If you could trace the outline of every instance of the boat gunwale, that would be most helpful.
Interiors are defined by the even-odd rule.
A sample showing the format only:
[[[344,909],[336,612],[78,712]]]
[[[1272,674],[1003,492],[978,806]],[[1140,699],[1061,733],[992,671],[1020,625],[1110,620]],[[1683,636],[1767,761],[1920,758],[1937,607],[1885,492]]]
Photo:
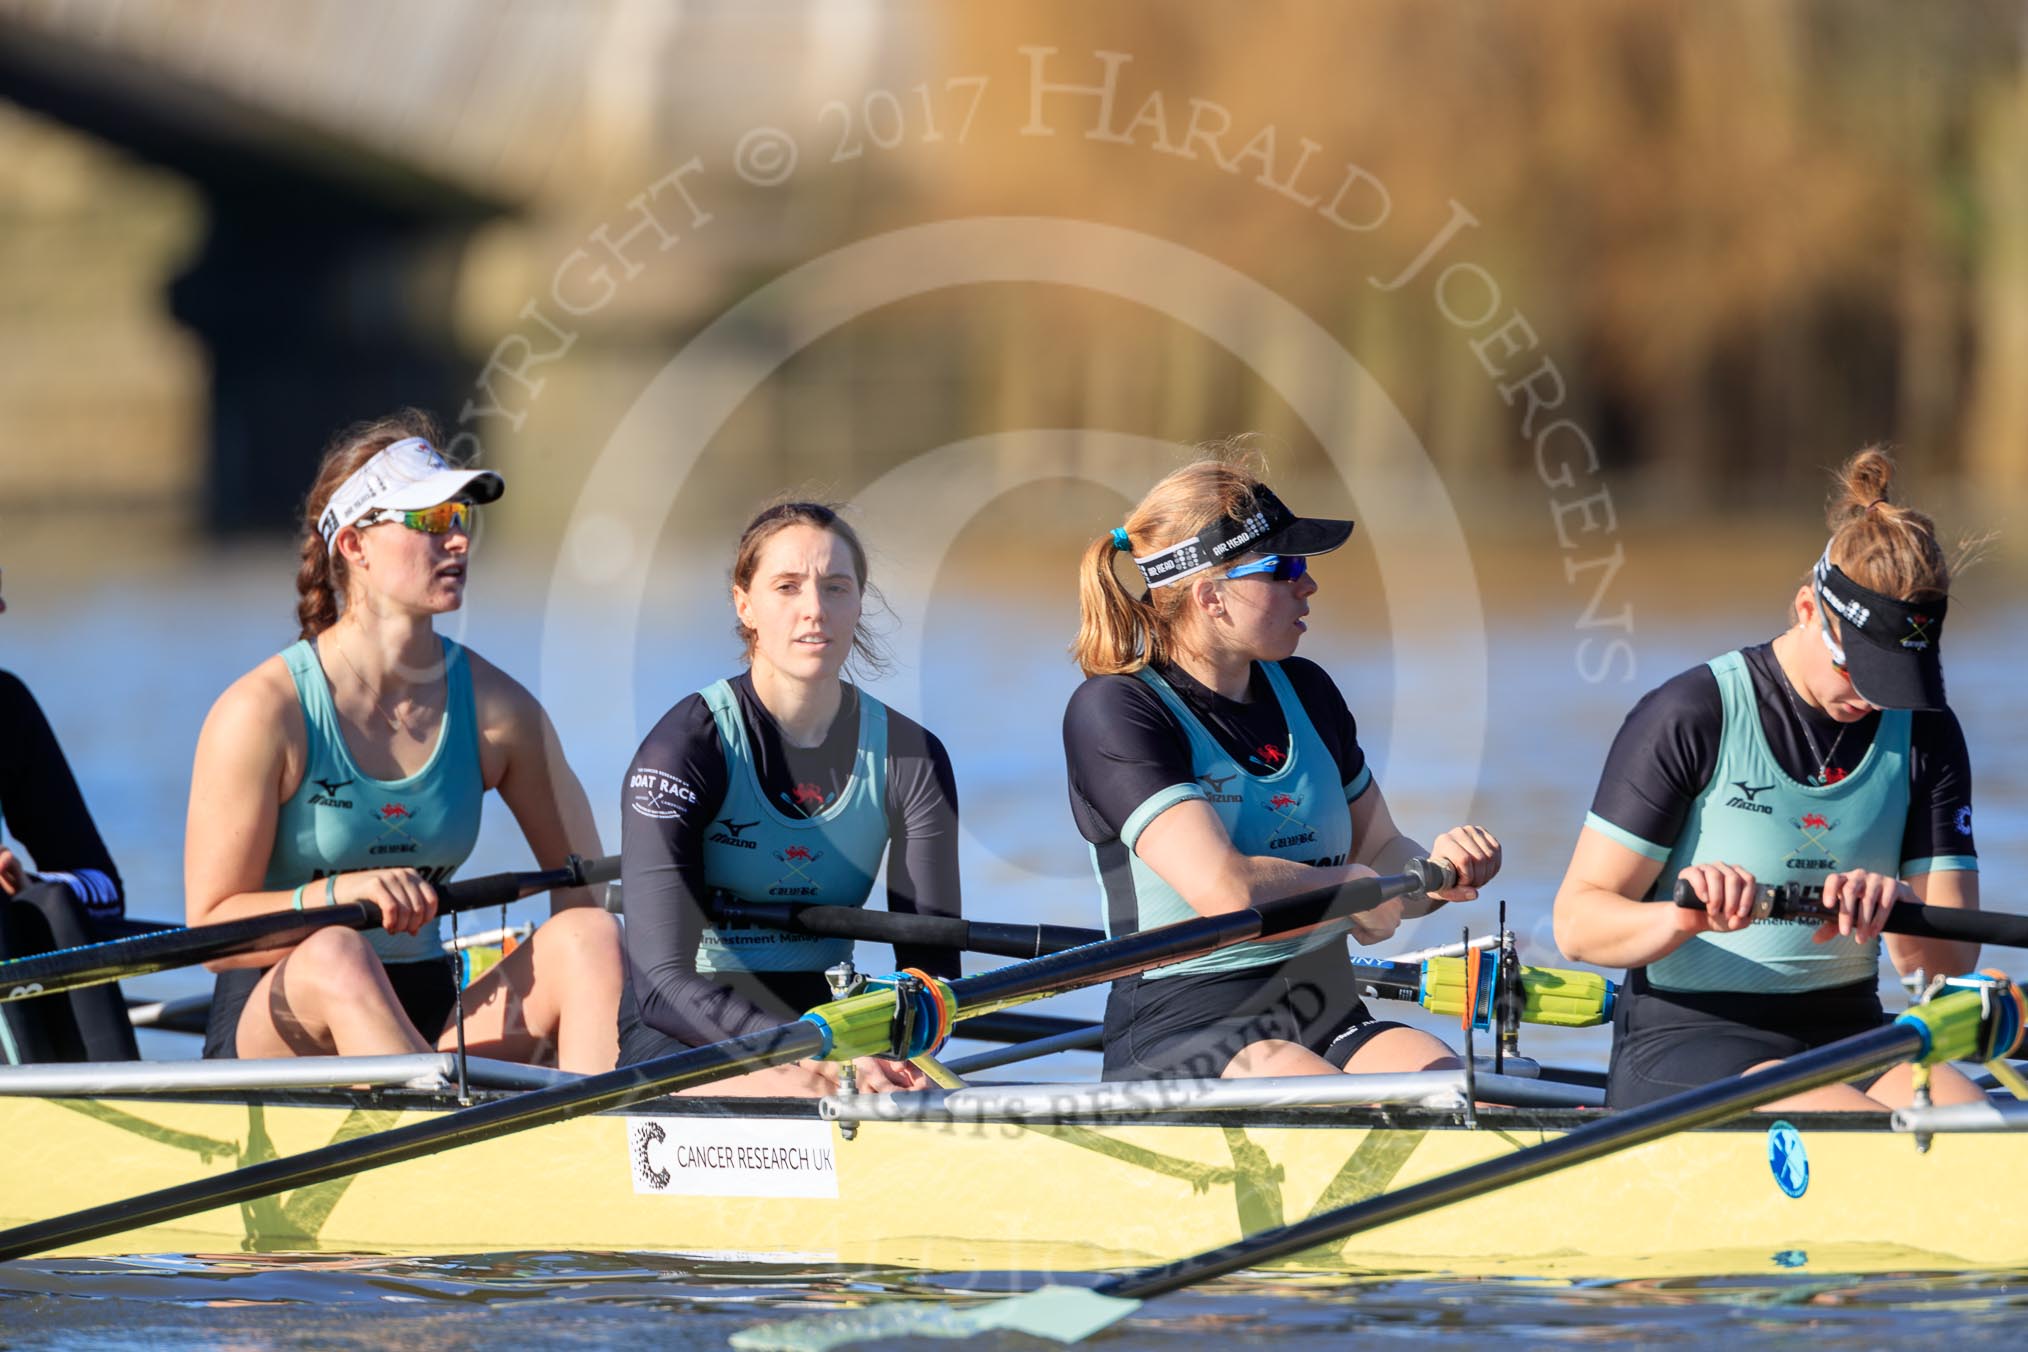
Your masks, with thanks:
[[[1370,1107],[1326,1105],[1236,1109],[1154,1109],[1064,1116],[1063,1124],[1097,1128],[1133,1126],[1458,1131],[1566,1131],[1600,1120],[1612,1110],[1481,1106],[1475,1111],[1477,1126],[1470,1125],[1462,1109],[1393,1105]],[[207,1090],[143,1093],[54,1094],[22,1096],[22,1101],[49,1100],[299,1108],[400,1110],[406,1112],[455,1112],[461,1106],[452,1094],[392,1086],[367,1090],[287,1088],[251,1089],[230,1093]],[[583,1115],[590,1118],[678,1117],[824,1121],[813,1098],[667,1096]],[[1891,1112],[1762,1111],[1683,1134],[1766,1133],[1776,1122],[1785,1122],[1799,1131],[1906,1135],[1891,1128]],[[857,1123],[860,1129],[904,1127],[943,1129],[990,1126],[1045,1127],[1050,1123],[1032,1118],[984,1116],[964,1119],[922,1118],[899,1121],[868,1120]],[[516,1098],[531,1091],[473,1090],[473,1104]],[[985,1086],[1035,1082],[973,1082]]]

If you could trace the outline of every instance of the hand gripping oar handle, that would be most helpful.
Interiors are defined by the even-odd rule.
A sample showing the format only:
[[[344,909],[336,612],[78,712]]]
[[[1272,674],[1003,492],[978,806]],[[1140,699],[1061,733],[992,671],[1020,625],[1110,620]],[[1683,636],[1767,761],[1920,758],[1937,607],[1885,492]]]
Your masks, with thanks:
[[[1884,928],[1888,932],[1918,938],[1959,941],[2028,948],[2028,916],[1899,902],[1893,906]],[[1752,919],[1820,924],[1838,913],[1821,905],[1822,889],[1793,883],[1758,885]],[[1705,908],[1686,880],[1677,879],[1672,898],[1677,906],[1698,911]]]
[[[335,925],[360,930],[380,928],[384,917],[376,904],[363,901],[337,906],[275,912],[217,924],[167,930],[0,962],[0,1003],[46,995],[250,953],[291,947],[318,930]],[[619,873],[619,860],[615,855],[591,861],[573,855],[563,867],[547,871],[494,874],[436,885],[439,914],[503,905],[539,893],[608,880]]]

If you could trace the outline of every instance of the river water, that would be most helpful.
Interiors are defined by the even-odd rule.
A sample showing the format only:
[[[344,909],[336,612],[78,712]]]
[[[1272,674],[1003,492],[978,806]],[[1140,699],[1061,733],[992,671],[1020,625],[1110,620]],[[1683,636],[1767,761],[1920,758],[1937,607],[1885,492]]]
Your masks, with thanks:
[[[1797,551],[1770,549],[1758,568],[1731,540],[1701,553],[1677,544],[1634,598],[1634,681],[1582,679],[1577,596],[1543,557],[1477,559],[1485,606],[1482,661],[1440,599],[1405,631],[1389,632],[1377,602],[1325,581],[1304,650],[1339,677],[1398,821],[1423,841],[1462,816],[1490,826],[1506,844],[1507,869],[1481,904],[1444,910],[1401,940],[1419,946],[1490,929],[1501,898],[1528,962],[1556,963],[1548,908],[1613,730],[1639,693],[1700,659],[1776,631]],[[830,1270],[794,1273],[645,1255],[521,1254],[449,1259],[28,1261],[0,1267],[0,1347],[495,1347],[508,1312],[515,1343],[617,1346],[652,1341],[710,1345],[768,1313],[825,1306],[935,1279]],[[205,711],[220,689],[292,637],[291,559],[270,547],[216,553],[166,555],[142,569],[8,567],[0,665],[27,679],[54,723],[124,875],[135,914],[178,920],[187,767]],[[1552,1346],[1621,1339],[1642,1344],[1873,1347],[1902,1342],[2017,1343],[2028,1274],[1842,1279],[1816,1274],[1789,1279],[1590,1286],[1504,1282],[1377,1282],[1352,1287],[1242,1280],[1162,1302],[1107,1338],[1106,1346],[1215,1345],[1270,1337],[1300,1347],[1416,1340],[1418,1347],[1481,1347],[1489,1338]],[[994,586],[990,603],[973,577],[943,575],[905,594],[896,646],[910,661],[871,688],[936,731],[951,749],[964,807],[966,909],[977,918],[1096,924],[1090,865],[1065,810],[1059,716],[1077,675],[1062,654],[1076,619],[1066,593]],[[547,563],[501,557],[479,568],[456,634],[540,693],[595,804],[608,849],[617,841],[618,779],[638,737],[679,696],[733,670],[721,559],[677,561],[641,609],[586,603],[581,588],[554,611]],[[2022,854],[2028,814],[2028,726],[2016,715],[2024,606],[2012,601],[2004,572],[1971,587],[1950,622],[1949,689],[1972,742],[1989,906],[2021,908],[1996,882]],[[1522,1050],[1547,1061],[1598,1068],[1606,1057],[1603,1031],[1527,1029]],[[471,873],[528,865],[511,817],[491,804]],[[204,990],[202,975],[178,972],[130,983],[129,995],[164,997]],[[1095,1017],[1103,997],[1096,991],[1061,996],[1040,1011]],[[193,1056],[192,1038],[144,1034],[144,1055]],[[1071,1054],[1037,1075],[1087,1079],[1095,1058]],[[1676,579],[1755,576],[1773,583],[1683,589]],[[1478,699],[1486,709],[1484,739],[1472,736]],[[1398,666],[1402,644],[1423,658]],[[2017,955],[1989,955],[2021,973]]]

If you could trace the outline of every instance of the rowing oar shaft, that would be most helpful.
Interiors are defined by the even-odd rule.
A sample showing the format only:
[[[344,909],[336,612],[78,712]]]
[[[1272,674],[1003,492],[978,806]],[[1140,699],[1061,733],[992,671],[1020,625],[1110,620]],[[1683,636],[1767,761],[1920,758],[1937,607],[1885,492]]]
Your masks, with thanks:
[[[1550,1141],[1316,1216],[1217,1250],[1100,1284],[1099,1293],[1123,1299],[1144,1299],[1309,1249],[1504,1187],[1521,1183],[1679,1132],[1725,1121],[1776,1099],[1883,1071],[1906,1060],[1930,1058],[1940,1048],[1917,1010],[1891,1024],[1792,1058],[1774,1066],[1628,1110]],[[1979,992],[1943,997],[1969,1004],[1976,1022]]]
[[[381,928],[383,916],[375,903],[361,901],[343,905],[276,912],[218,924],[167,930],[0,962],[0,1002],[31,998],[255,952],[291,947],[318,930],[335,925],[360,930]],[[502,905],[543,892],[580,886],[618,876],[618,857],[587,861],[574,856],[564,868],[538,872],[496,874],[436,885],[439,914]]]
[[[1918,938],[1969,942],[2014,947],[2028,947],[2028,916],[1899,902],[1892,907],[1884,928],[1887,932]],[[1818,924],[1835,917],[1837,912],[1821,906],[1822,889],[1791,883],[1758,887],[1753,919]],[[1704,909],[1687,881],[1678,879],[1672,892],[1675,904],[1686,909]]]
[[[533,1091],[195,1182],[0,1232],[0,1261],[85,1242],[299,1187],[325,1182],[464,1145],[639,1101],[757,1069],[821,1056],[836,1060],[893,1053],[882,1007],[894,1009],[893,991],[847,997],[783,1025],[542,1090]],[[1183,922],[948,983],[944,988],[958,1014],[982,1014],[1262,937],[1271,937],[1377,907],[1393,897],[1452,885],[1455,875],[1444,865],[1411,860],[1409,875],[1365,878],[1228,914]]]

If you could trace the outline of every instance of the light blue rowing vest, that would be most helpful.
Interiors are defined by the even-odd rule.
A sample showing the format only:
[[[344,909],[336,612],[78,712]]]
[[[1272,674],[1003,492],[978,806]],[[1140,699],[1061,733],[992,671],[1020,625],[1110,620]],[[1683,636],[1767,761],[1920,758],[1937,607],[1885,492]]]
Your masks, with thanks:
[[[738,698],[729,682],[719,681],[701,693],[714,718],[727,762],[728,786],[718,819],[713,822],[703,845],[706,888],[751,901],[860,907],[866,903],[891,833],[886,811],[887,709],[860,690],[857,750],[849,783],[834,803],[813,818],[786,810],[765,800]],[[696,957],[699,972],[760,971],[820,971],[851,956],[853,944],[847,939],[800,936],[757,927],[705,928]]]
[[[1193,783],[1166,788],[1143,803],[1122,828],[1140,930],[1198,918],[1185,899],[1133,851],[1140,832],[1163,811],[1186,798],[1208,801],[1241,855],[1284,858],[1321,867],[1341,865],[1352,855],[1353,833],[1348,803],[1371,782],[1365,771],[1350,788],[1341,783],[1337,761],[1315,729],[1279,663],[1261,663],[1291,734],[1286,761],[1267,776],[1251,776],[1227,753],[1162,676],[1146,666],[1134,673],[1154,690],[1179,721],[1189,740]],[[1150,979],[1192,973],[1236,970],[1271,964],[1324,944],[1346,942],[1342,933],[1245,943],[1143,974]],[[1091,853],[1104,898],[1106,881],[1096,846]],[[1105,906],[1107,931],[1113,935],[1113,905]]]
[[[1767,745],[1750,671],[1737,650],[1710,661],[1723,701],[1723,725],[1717,764],[1710,782],[1695,801],[1657,881],[1655,897],[1672,896],[1677,876],[1688,864],[1717,861],[1745,867],[1761,883],[1820,885],[1829,873],[1858,868],[1898,877],[1910,792],[1910,715],[1908,710],[1883,710],[1872,745],[1853,773],[1826,787],[1798,784],[1784,772]],[[1815,944],[1813,924],[1759,923],[1729,934],[1699,934],[1645,970],[1653,988],[1672,991],[1794,993],[1878,980],[1879,941],[1861,946],[1844,937]]]
[[[346,747],[329,687],[312,641],[300,640],[282,653],[295,684],[307,729],[308,757],[301,785],[280,807],[264,889],[287,890],[333,873],[392,867],[411,867],[433,882],[446,881],[468,858],[478,835],[484,793],[470,671],[461,645],[440,637],[445,658],[446,702],[437,742],[427,763],[413,775],[390,782],[363,775]],[[434,920],[414,936],[368,930],[365,937],[385,963],[443,959],[439,922]],[[305,888],[305,909],[322,904],[322,888]]]

